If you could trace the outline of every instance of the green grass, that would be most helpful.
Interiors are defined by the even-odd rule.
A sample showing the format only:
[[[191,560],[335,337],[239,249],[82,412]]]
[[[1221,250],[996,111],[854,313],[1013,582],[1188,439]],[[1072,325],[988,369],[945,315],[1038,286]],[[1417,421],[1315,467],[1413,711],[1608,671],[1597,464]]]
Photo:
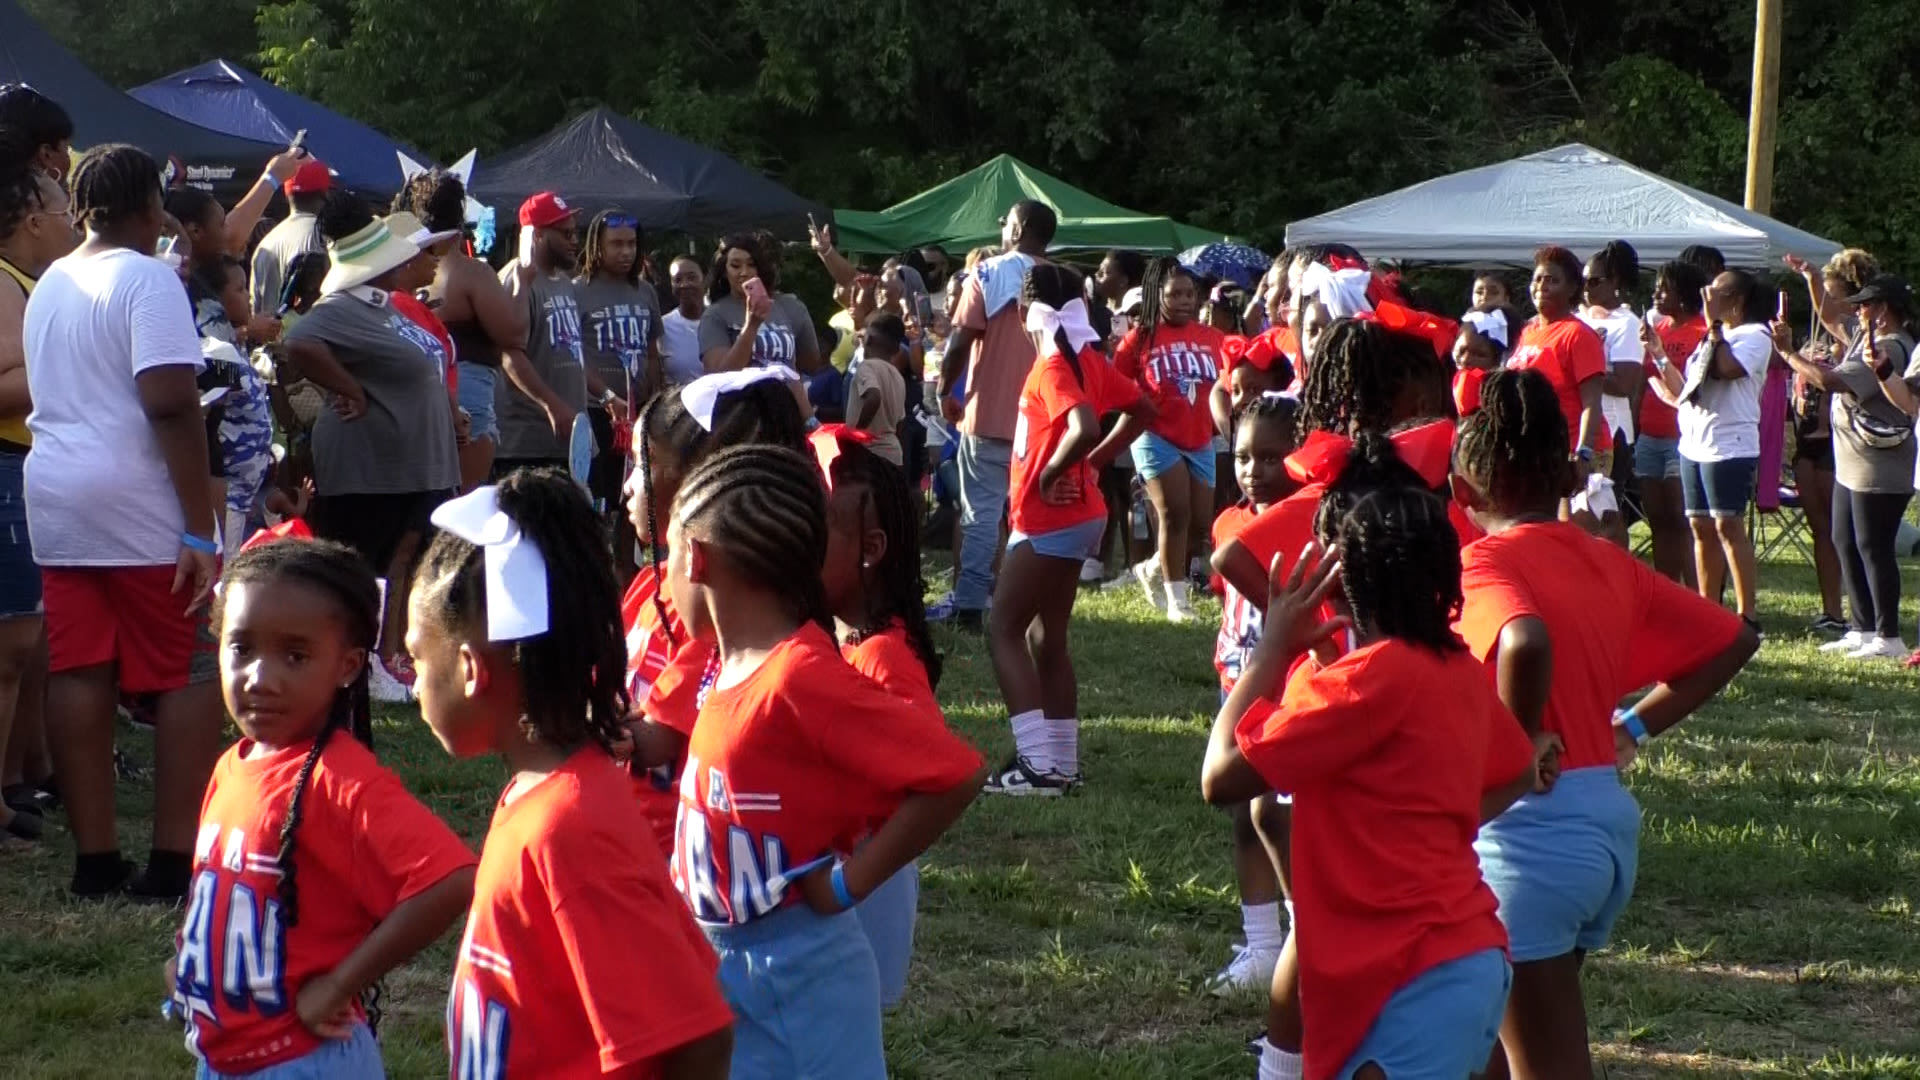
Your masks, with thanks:
[[[1589,963],[1586,988],[1596,1053],[1612,1077],[1920,1077],[1920,920],[1911,891],[1920,869],[1920,721],[1913,716],[1914,679],[1893,665],[1858,667],[1821,657],[1800,629],[1816,608],[1805,566],[1777,564],[1764,568],[1763,614],[1774,636],[1723,699],[1648,750],[1630,783],[1645,809],[1640,885],[1610,948]],[[1212,629],[1155,622],[1137,594],[1084,597],[1075,630],[1089,787],[1066,801],[980,801],[926,860],[918,950],[909,1001],[887,1023],[889,1056],[896,1077],[1188,1078],[1252,1076],[1242,1043],[1261,1023],[1258,999],[1214,1000],[1198,987],[1225,959],[1238,926],[1223,817],[1200,803],[1195,776],[1216,693],[1208,660]],[[123,905],[82,905],[64,897],[69,851],[60,837],[35,850],[0,851],[0,996],[11,1008],[0,1030],[0,1075],[9,1078],[182,1076],[190,1067],[176,1030],[158,1018],[159,974],[178,915]],[[451,763],[409,712],[384,717],[382,755],[426,801],[477,843],[503,774],[495,763]],[[396,1078],[445,1076],[441,1023],[451,939],[388,981],[387,1067]],[[997,761],[1010,747],[985,653],[978,639],[951,639],[945,695],[953,723]],[[126,850],[143,849],[148,789],[134,784],[120,792]],[[137,755],[151,752],[144,735],[124,739]]]

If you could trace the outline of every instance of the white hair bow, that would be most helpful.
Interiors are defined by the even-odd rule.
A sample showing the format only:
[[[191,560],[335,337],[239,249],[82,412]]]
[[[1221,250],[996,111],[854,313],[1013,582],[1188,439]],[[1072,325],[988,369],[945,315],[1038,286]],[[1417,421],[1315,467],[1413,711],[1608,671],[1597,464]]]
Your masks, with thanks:
[[[1509,326],[1504,312],[1497,310],[1489,312],[1470,311],[1463,316],[1463,322],[1474,327],[1477,332],[1493,341],[1504,350],[1509,346]]]
[[[704,375],[687,384],[681,391],[682,403],[704,431],[712,432],[713,414],[719,398],[725,394],[737,392],[757,383],[774,379],[795,383],[802,381],[797,371],[783,364],[774,363],[761,367]]]
[[[1045,338],[1051,340],[1057,332],[1064,331],[1068,342],[1076,353],[1100,339],[1092,327],[1086,302],[1076,297],[1059,310],[1041,302],[1034,302],[1029,306],[1025,326],[1029,332],[1041,334]]]
[[[497,642],[517,641],[541,635],[549,630],[548,568],[539,547],[523,533],[517,522],[499,509],[497,488],[488,484],[440,505],[431,515],[431,524],[483,549],[488,641]]]
[[[1326,307],[1332,318],[1346,318],[1372,311],[1372,306],[1365,293],[1371,277],[1370,271],[1363,269],[1332,270],[1319,262],[1308,266],[1301,279],[1300,293],[1307,298],[1317,297]]]

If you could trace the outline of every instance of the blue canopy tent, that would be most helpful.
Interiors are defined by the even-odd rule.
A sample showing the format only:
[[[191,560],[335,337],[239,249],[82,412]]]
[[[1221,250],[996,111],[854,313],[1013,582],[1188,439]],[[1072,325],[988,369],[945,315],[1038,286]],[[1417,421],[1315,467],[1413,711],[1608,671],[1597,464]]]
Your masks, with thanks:
[[[255,74],[226,60],[214,60],[152,81],[129,92],[135,99],[184,121],[236,136],[286,146],[299,130],[306,129],[309,152],[329,166],[345,186],[368,195],[390,196],[405,184],[397,152],[423,162],[431,159],[390,139],[374,129],[278,87]]]

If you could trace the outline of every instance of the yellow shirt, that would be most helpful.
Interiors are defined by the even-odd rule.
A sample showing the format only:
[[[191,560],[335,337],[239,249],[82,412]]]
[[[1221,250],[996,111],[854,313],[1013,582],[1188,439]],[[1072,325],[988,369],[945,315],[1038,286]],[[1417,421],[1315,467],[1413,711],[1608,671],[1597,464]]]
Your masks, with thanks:
[[[23,417],[8,419],[0,419],[0,440],[11,442],[21,446],[31,445],[31,436]],[[0,276],[10,277],[16,282],[25,294],[31,295],[35,279],[25,273],[4,259],[0,259]]]

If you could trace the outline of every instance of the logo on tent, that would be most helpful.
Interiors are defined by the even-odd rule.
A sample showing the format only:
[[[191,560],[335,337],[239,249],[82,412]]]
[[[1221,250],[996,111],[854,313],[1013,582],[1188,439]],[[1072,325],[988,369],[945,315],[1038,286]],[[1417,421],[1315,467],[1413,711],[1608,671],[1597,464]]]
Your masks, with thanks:
[[[161,174],[162,187],[170,189],[182,181],[186,171],[183,163],[178,157],[170,155],[164,163]]]

